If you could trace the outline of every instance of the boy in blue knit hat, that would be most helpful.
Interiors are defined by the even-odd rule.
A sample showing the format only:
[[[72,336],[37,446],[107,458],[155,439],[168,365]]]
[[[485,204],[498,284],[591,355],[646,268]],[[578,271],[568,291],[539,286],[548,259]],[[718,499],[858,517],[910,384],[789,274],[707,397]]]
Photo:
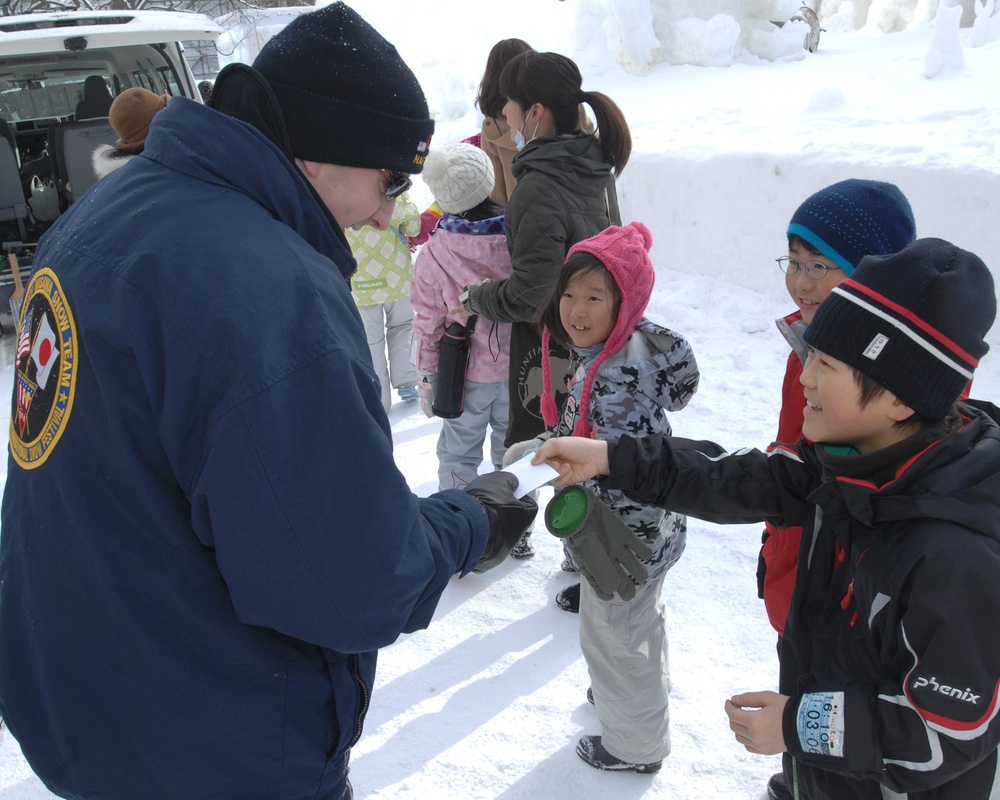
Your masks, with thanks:
[[[786,289],[797,307],[795,312],[777,321],[777,326],[791,347],[786,366],[776,441],[795,442],[802,436],[803,413],[802,392],[799,381],[807,349],[802,336],[820,305],[835,288],[853,273],[864,256],[895,253],[915,240],[915,223],[910,205],[903,193],[893,184],[867,180],[850,179],[833,184],[815,193],[800,205],[793,215],[787,231],[788,255],[777,259],[785,278]],[[760,596],[764,599],[771,625],[781,635],[793,587],[800,529],[779,530],[769,525],[764,535],[758,578]]]
[[[787,231],[788,255],[776,260],[785,276],[786,289],[797,307],[796,311],[775,323],[791,347],[786,365],[776,441],[794,442],[802,437],[803,407],[800,379],[807,349],[802,336],[820,305],[838,285],[851,275],[865,256],[890,254],[898,251],[915,240],[915,224],[909,201],[895,185],[879,181],[849,179],[831,185],[813,194],[800,205],[793,215]],[[758,569],[758,595],[763,598],[771,625],[781,636],[794,585],[801,527],[779,528],[767,523],[763,536]],[[784,800],[791,797],[779,772],[770,779],[768,790],[770,800]]]
[[[777,443],[765,452],[748,448],[727,452],[711,442],[659,436],[623,437],[614,442],[576,437],[550,438],[532,459],[558,469],[558,486],[602,475],[601,488],[622,491],[632,500],[719,523],[771,522],[803,526],[795,587],[781,642],[779,691],[744,692],[724,702],[731,730],[750,753],[783,755],[784,781],[794,797],[812,800],[990,800],[1000,784],[1000,638],[995,634],[1000,598],[1000,410],[988,404],[959,401],[988,345],[986,337],[996,317],[996,290],[990,271],[977,256],[940,239],[920,239],[892,256],[870,256],[824,300],[804,334],[809,351],[800,380],[805,408],[804,437],[794,444]]]

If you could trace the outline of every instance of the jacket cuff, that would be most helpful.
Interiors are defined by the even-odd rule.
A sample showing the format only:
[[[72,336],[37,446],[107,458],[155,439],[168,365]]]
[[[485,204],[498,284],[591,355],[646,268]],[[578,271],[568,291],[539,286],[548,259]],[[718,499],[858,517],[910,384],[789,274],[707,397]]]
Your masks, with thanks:
[[[785,705],[782,720],[782,731],[785,744],[789,752],[795,757],[830,764],[830,759],[836,759],[836,763],[844,764],[845,754],[845,725],[846,695],[844,691],[819,691],[791,697]]]
[[[605,488],[626,491],[633,488],[633,478],[639,457],[637,442],[629,436],[622,436],[615,440],[607,440],[607,455],[609,467],[608,477],[601,482]]]
[[[465,558],[458,568],[459,575],[463,577],[471,571],[478,563],[487,545],[490,533],[490,526],[489,519],[483,505],[473,496],[461,490],[455,489],[447,489],[430,496],[446,501],[454,510],[463,514],[467,517],[472,528],[472,535],[469,542],[469,549]]]
[[[487,279],[480,283],[467,286],[459,298],[465,310],[471,314],[482,314],[482,309],[477,294],[483,285],[491,282]]]

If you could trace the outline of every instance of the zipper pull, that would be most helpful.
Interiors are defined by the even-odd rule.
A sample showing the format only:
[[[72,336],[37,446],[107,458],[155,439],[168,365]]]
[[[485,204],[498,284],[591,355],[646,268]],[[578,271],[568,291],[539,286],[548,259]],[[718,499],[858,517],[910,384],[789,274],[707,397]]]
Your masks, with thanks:
[[[850,584],[845,595],[842,599],[840,604],[842,609],[846,611],[852,600],[854,592],[853,587],[853,578]]]

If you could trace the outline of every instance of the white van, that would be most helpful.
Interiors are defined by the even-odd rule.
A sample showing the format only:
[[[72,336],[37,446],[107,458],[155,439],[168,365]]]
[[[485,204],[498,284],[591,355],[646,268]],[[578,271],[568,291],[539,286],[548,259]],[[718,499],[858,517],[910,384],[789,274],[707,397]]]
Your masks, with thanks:
[[[58,191],[61,210],[78,198],[95,179],[92,166],[68,151],[70,141],[78,141],[77,151],[88,154],[100,143],[114,143],[116,138],[106,118],[111,99],[129,87],[143,87],[161,95],[184,96],[201,103],[197,82],[184,58],[182,41],[215,41],[222,30],[205,15],[185,12],[102,10],[40,13],[0,17],[0,227],[6,241],[13,225],[15,238],[33,240],[52,220],[39,220],[29,211],[32,189],[50,183]]]

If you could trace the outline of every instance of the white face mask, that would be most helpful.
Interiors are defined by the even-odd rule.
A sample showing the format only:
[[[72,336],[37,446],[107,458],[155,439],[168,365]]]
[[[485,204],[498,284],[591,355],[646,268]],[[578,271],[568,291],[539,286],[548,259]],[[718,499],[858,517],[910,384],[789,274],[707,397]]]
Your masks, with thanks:
[[[526,119],[521,129],[515,130],[513,139],[517,150],[521,151],[528,141],[530,141],[535,138],[540,121],[536,122],[536,123],[531,139],[526,141],[522,132],[523,128],[526,123]]]

